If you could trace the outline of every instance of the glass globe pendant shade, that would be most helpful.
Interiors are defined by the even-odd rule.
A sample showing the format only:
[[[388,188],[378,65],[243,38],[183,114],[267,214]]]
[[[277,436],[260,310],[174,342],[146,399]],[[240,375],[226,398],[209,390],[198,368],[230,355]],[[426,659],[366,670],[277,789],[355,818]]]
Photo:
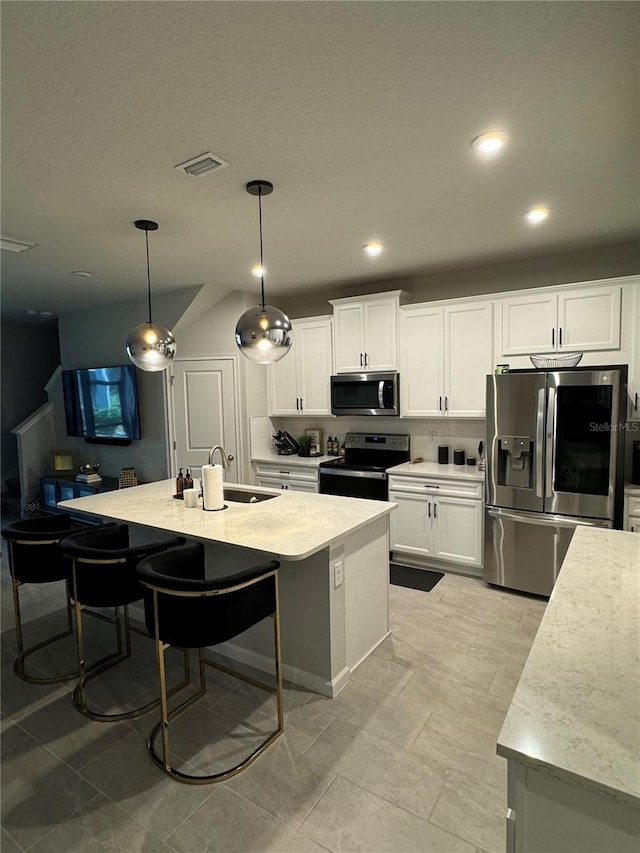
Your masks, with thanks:
[[[146,322],[136,326],[130,333],[126,343],[126,348],[129,358],[136,366],[145,371],[152,372],[165,370],[173,360],[176,352],[176,344],[173,334],[161,324]]]
[[[291,345],[291,323],[287,315],[274,306],[266,305],[259,305],[245,311],[238,321],[235,332],[236,343],[243,355],[255,363],[266,364],[277,362],[287,354]]]

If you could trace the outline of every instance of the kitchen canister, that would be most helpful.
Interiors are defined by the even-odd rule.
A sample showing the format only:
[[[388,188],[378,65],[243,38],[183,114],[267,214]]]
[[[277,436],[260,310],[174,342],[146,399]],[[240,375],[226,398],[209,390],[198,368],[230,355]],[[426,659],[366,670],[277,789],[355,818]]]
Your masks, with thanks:
[[[203,503],[203,510],[214,511],[224,509],[223,474],[223,466],[214,464],[212,465],[203,465],[201,477],[202,481]]]
[[[438,446],[438,464],[449,464],[449,446]]]
[[[454,450],[454,465],[462,466],[465,465],[466,454],[464,450],[456,449],[458,450]]]

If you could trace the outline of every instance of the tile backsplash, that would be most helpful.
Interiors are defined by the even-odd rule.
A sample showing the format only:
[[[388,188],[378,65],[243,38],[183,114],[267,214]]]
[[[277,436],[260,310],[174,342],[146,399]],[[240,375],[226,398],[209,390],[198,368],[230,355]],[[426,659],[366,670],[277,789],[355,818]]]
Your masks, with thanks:
[[[464,449],[467,455],[477,457],[479,440],[485,442],[485,421],[481,419],[451,419],[447,418],[425,419],[340,416],[342,417],[316,417],[270,418],[273,429],[286,430],[297,439],[308,428],[319,428],[323,430],[325,445],[329,435],[338,437],[340,444],[347,432],[398,433],[410,435],[411,458],[421,457],[427,461],[437,461],[437,449],[439,445],[448,445],[452,462],[454,449]]]

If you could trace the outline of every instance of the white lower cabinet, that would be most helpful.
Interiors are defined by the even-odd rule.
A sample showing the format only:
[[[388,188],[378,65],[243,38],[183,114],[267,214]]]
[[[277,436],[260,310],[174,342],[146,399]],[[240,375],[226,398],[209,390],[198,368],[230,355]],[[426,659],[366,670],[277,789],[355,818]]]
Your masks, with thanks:
[[[389,500],[398,504],[398,508],[391,514],[391,550],[415,556],[462,566],[482,568],[483,503],[481,483],[389,475]]]
[[[304,492],[317,493],[319,489],[319,474],[317,465],[268,463],[258,462],[253,464],[258,485],[265,488],[282,489]]]
[[[624,528],[628,532],[640,533],[640,496],[625,495]]]

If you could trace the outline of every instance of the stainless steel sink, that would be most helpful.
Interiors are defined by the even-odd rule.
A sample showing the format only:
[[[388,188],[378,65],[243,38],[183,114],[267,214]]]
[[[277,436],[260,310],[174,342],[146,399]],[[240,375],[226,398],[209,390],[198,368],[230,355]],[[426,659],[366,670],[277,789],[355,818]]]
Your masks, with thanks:
[[[271,499],[280,496],[277,494],[273,494],[258,492],[253,492],[250,490],[243,490],[224,487],[224,499],[234,502],[245,503],[256,503]]]

